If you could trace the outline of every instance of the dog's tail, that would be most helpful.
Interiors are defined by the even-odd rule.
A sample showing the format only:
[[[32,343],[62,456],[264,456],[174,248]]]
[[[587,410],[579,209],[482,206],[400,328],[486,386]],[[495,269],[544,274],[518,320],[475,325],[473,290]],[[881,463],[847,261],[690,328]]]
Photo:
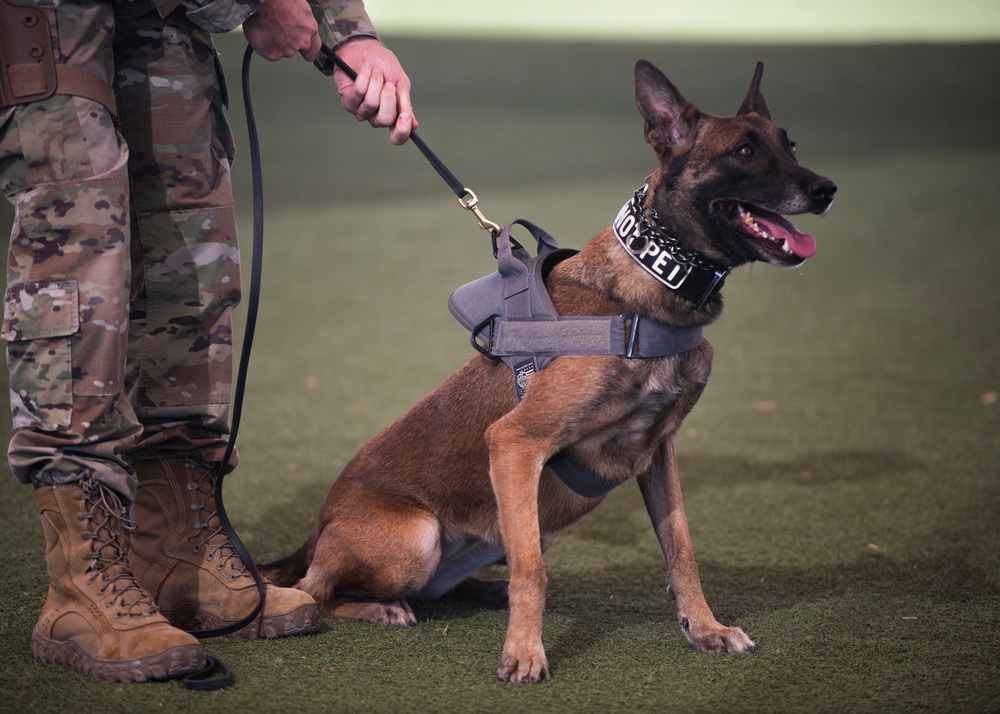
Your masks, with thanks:
[[[262,575],[275,585],[281,587],[291,587],[297,584],[305,575],[312,561],[316,542],[316,533],[314,533],[303,545],[291,554],[267,564],[259,566]]]

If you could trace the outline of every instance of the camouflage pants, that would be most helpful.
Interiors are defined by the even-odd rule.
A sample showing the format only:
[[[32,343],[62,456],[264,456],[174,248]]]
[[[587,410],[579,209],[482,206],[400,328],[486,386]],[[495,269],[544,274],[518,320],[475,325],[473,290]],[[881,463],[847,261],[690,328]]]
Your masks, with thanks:
[[[9,250],[3,331],[7,351],[14,432],[7,455],[14,475],[23,482],[44,485],[72,482],[91,475],[130,500],[135,489],[132,460],[187,455],[214,462],[221,458],[228,429],[232,355],[231,312],[240,300],[239,258],[229,169],[235,150],[224,113],[225,89],[211,36],[190,23],[180,11],[161,20],[149,1],[49,0],[38,5],[49,14],[58,61],[85,68],[107,79],[117,91],[120,124],[99,103],[66,94],[0,111],[0,186],[17,211]]]

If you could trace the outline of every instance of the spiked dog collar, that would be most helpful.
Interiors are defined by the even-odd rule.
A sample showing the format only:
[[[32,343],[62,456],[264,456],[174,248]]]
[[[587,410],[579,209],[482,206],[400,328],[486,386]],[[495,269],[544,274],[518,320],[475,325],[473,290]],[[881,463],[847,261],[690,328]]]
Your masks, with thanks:
[[[648,189],[648,183],[643,185],[623,207],[614,221],[613,229],[620,242],[630,256],[648,273],[666,287],[693,303],[693,310],[698,310],[721,289],[728,272],[709,263],[696,252],[683,250],[677,240],[667,235],[645,216],[643,205]]]

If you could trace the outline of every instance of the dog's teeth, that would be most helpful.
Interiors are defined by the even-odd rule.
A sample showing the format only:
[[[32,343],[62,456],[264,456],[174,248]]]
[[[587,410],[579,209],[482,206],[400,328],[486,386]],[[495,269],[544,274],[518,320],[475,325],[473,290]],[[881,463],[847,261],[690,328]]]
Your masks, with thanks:
[[[752,214],[741,205],[738,208],[738,214],[741,221],[757,236],[765,240],[776,241],[777,239],[765,230],[757,223]],[[783,241],[783,250],[788,253],[792,252],[788,245],[787,241]]]
[[[787,254],[791,255],[793,252],[787,240],[782,241],[782,250]]]

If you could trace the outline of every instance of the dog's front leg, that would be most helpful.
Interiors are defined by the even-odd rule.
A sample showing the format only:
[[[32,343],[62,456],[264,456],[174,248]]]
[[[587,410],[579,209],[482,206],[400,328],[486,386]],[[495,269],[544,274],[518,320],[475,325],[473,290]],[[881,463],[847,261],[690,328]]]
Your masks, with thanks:
[[[740,628],[724,626],[716,620],[704,597],[697,565],[695,561],[683,505],[672,437],[665,443],[661,457],[657,459],[650,471],[638,478],[639,487],[667,562],[669,588],[676,600],[678,619],[684,634],[694,648],[708,652],[735,653],[748,653],[754,650],[755,644]]]
[[[498,674],[503,681],[522,682],[537,682],[550,680],[550,674],[541,636],[547,579],[542,558],[538,504],[539,482],[545,455],[537,452],[530,440],[522,438],[510,424],[510,420],[501,419],[488,429],[486,435],[490,450],[490,477],[497,500],[499,523],[510,572],[508,591],[510,612],[508,629]]]

